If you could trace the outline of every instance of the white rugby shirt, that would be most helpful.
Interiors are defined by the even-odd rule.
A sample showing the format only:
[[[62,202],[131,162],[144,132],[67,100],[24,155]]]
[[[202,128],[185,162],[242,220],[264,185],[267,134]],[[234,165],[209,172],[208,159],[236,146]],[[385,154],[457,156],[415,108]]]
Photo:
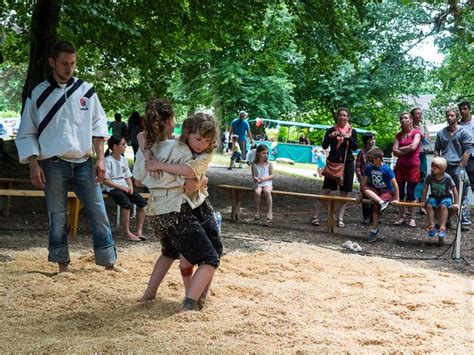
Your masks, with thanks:
[[[39,160],[50,158],[56,156],[62,159],[76,163],[86,161],[93,152],[92,137],[109,137],[106,116],[93,87],[88,83],[73,77],[64,85],[60,85],[51,77],[36,86],[26,100],[16,140],[20,163],[27,163],[30,156],[37,155]],[[38,130],[42,121],[49,116],[53,118],[38,137]],[[61,99],[63,104],[57,107]]]

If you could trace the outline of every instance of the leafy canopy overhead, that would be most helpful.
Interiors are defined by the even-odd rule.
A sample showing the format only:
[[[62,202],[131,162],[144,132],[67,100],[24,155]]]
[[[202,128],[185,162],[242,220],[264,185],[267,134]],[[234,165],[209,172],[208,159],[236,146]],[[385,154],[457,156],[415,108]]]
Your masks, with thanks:
[[[252,116],[307,121],[311,123],[330,122],[337,107],[346,106],[351,109],[353,122],[374,129],[388,138],[398,126],[398,113],[406,107],[400,101],[401,95],[416,95],[439,89],[441,103],[472,93],[472,52],[473,14],[467,2],[412,1],[318,0],[232,1],[208,0],[150,1],[146,0],[99,2],[81,0],[70,2],[50,0],[60,11],[55,36],[72,41],[79,50],[77,75],[93,83],[107,111],[129,113],[134,110],[142,111],[147,100],[152,95],[170,97],[183,115],[188,111],[212,108],[224,126],[242,109],[249,111]],[[0,75],[3,79],[0,97],[0,110],[18,108],[22,86],[32,43],[41,48],[41,41],[33,36],[32,29],[35,22],[35,12],[46,0],[32,2],[5,1],[0,13],[3,24],[0,34]],[[409,49],[430,35],[441,35],[439,42],[447,56],[446,62],[433,73],[432,68],[422,60],[409,55]],[[387,120],[395,124],[383,125]]]

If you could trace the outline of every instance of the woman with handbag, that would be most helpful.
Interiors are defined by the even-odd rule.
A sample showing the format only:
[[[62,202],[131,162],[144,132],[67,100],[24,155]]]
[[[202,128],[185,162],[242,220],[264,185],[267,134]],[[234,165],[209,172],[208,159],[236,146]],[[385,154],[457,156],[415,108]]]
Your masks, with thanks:
[[[325,176],[321,193],[323,195],[330,195],[332,191],[336,191],[339,187],[340,196],[346,197],[348,193],[352,191],[354,175],[354,158],[352,154],[357,148],[357,132],[349,125],[350,113],[347,108],[341,107],[336,111],[336,124],[326,131],[322,144],[323,149],[330,147],[329,154],[326,161],[326,165],[322,173]],[[320,225],[319,214],[323,203],[317,200],[315,214],[313,215],[311,223],[316,226]],[[339,207],[337,221],[337,227],[344,227],[344,215],[346,204],[344,203]]]
[[[420,171],[422,172],[420,176],[426,176],[428,172],[428,162],[427,155],[435,153],[431,142],[428,127],[423,120],[422,116],[423,116],[421,108],[413,108],[410,112],[413,122],[413,127],[419,129],[421,133],[421,147],[419,156],[420,162]],[[424,207],[420,207],[420,214],[426,214],[426,211]],[[418,184],[421,184],[420,188],[423,189],[423,180]]]
[[[403,112],[399,118],[401,127],[401,131],[395,136],[395,140],[392,149],[393,154],[398,158],[394,170],[396,178],[400,191],[400,202],[406,198],[407,203],[416,201],[415,192],[416,186],[420,179],[420,162],[419,155],[421,147],[421,133],[419,129],[414,128],[412,116],[407,112]],[[399,207],[400,217],[393,225],[401,225],[406,223],[405,218],[405,207]],[[412,207],[410,220],[408,224],[411,227],[416,227],[415,217],[416,207]]]

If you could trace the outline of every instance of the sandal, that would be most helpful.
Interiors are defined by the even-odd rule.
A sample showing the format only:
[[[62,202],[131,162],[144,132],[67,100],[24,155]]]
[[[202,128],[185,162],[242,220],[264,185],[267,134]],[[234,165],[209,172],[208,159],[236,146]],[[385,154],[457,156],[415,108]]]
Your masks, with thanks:
[[[345,226],[345,225],[342,219],[339,219],[337,222],[337,227],[344,228]]]
[[[404,218],[400,218],[400,219],[394,222],[393,225],[398,226],[402,226],[400,225],[406,224],[406,222]]]
[[[311,221],[311,224],[315,226],[319,226],[320,224],[319,218],[317,217],[313,217]]]
[[[410,227],[415,228],[416,226],[416,224],[415,219],[411,219],[408,225]]]
[[[273,217],[272,213],[269,213],[267,214],[266,223],[271,223],[273,218]]]

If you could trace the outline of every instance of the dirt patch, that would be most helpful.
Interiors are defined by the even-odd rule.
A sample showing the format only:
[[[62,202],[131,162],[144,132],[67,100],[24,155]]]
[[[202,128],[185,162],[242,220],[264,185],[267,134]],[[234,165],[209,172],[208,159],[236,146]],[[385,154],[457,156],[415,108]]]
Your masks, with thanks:
[[[336,234],[328,235],[323,227],[314,227],[309,223],[314,203],[308,200],[277,196],[274,200],[274,221],[270,227],[254,221],[253,199],[249,193],[242,202],[242,222],[230,222],[229,198],[226,193],[218,190],[216,185],[222,183],[251,186],[249,171],[245,169],[228,170],[214,166],[209,173],[211,202],[223,215],[223,238],[226,252],[216,276],[211,299],[201,312],[177,314],[183,294],[177,264],[173,267],[160,289],[156,300],[143,304],[134,302],[144,290],[160,248],[155,239],[135,245],[116,237],[119,262],[129,272],[121,274],[107,272],[94,265],[86,216],[81,213],[78,239],[70,241],[73,274],[55,275],[57,266],[47,263],[47,219],[43,199],[14,198],[10,218],[0,217],[0,307],[1,315],[0,352],[171,352],[175,353],[308,352],[470,352],[473,346],[472,269],[464,262],[452,262],[449,249],[443,257],[435,258],[446,251],[454,233],[450,231],[444,247],[424,237],[423,218],[417,215],[418,229],[396,228],[391,225],[396,218],[396,210],[392,207],[384,214],[382,228],[385,239],[372,245],[366,242],[368,228],[360,224],[360,207],[349,207],[345,228],[338,228]],[[281,175],[275,181],[275,189],[313,193],[319,191],[320,181]],[[360,255],[345,252],[340,245],[348,239],[359,242],[363,249]],[[110,218],[115,222],[115,209],[111,201],[107,201]],[[472,250],[469,244],[463,247],[463,254],[469,262]]]

